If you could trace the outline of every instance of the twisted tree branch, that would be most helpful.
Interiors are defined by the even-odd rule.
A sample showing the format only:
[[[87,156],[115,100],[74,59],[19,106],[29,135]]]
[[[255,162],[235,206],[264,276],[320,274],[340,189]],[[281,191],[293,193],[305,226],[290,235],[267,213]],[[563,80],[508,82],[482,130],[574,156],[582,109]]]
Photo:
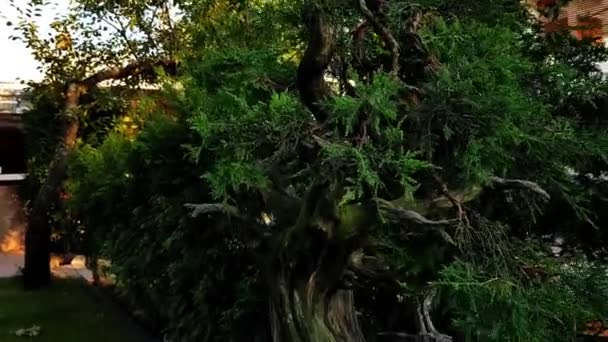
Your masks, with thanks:
[[[388,216],[390,220],[400,223],[401,222],[407,222],[429,227],[436,232],[448,243],[452,245],[456,245],[456,243],[450,234],[445,231],[444,227],[458,223],[460,219],[454,219],[432,220],[415,211],[393,206],[390,202],[384,200],[378,199],[377,202],[379,209]]]
[[[315,118],[320,122],[325,122],[329,115],[326,110],[322,107],[321,102],[330,95],[331,92],[324,78],[325,72],[334,53],[335,49],[335,35],[333,27],[323,14],[321,10],[315,7],[315,5],[308,3],[305,7],[304,13],[305,21],[307,27],[310,35],[307,49],[298,67],[297,76],[297,86],[303,102],[312,113]]]
[[[437,208],[448,208],[454,206],[454,201],[461,204],[470,202],[478,198],[483,192],[489,188],[499,190],[516,189],[529,190],[541,196],[545,200],[550,200],[551,197],[548,192],[541,187],[536,183],[531,181],[518,179],[507,179],[495,176],[491,176],[485,187],[478,185],[452,192],[448,192],[449,196],[445,194],[430,201],[430,206]]]
[[[490,185],[494,187],[499,186],[507,188],[517,188],[526,189],[536,193],[543,197],[547,201],[551,199],[551,197],[548,192],[540,187],[537,183],[530,181],[526,180],[514,179],[507,179],[494,176],[490,178]]]
[[[391,218],[398,221],[405,221],[417,224],[429,226],[444,226],[453,224],[459,221],[456,219],[432,220],[427,218],[421,214],[415,211],[402,208],[396,207],[389,202],[381,199],[377,199],[378,207]]]
[[[122,67],[115,67],[106,69],[95,74],[77,83],[82,87],[92,87],[105,80],[119,80],[135,76],[144,76],[149,77],[153,76],[156,68],[162,69],[167,73],[173,75],[176,73],[177,63],[172,60],[164,60],[155,62],[145,61],[138,62]]]
[[[367,21],[362,21],[364,22],[359,23],[353,31],[353,38],[355,50],[354,53],[354,59],[359,65],[363,65],[364,61],[364,54],[363,39],[366,31],[369,25]]]
[[[357,3],[359,9],[363,16],[365,17],[366,21],[370,23],[376,33],[382,38],[391,54],[391,67],[390,74],[397,76],[399,71],[399,45],[391,32],[386,25],[383,24],[373,13],[367,6],[365,0],[358,0]]]

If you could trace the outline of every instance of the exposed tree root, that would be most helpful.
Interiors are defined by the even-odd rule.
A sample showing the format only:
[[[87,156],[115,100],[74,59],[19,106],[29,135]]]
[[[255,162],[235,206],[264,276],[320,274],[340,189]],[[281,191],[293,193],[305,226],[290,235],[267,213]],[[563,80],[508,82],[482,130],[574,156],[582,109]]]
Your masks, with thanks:
[[[416,314],[416,322],[419,330],[419,334],[410,334],[402,332],[386,332],[378,333],[379,336],[392,336],[402,338],[406,341],[419,342],[453,342],[453,337],[441,333],[435,328],[431,318],[431,305],[435,294],[435,290],[429,290],[417,307]]]
[[[436,289],[430,289],[424,297],[418,309],[418,317],[421,328],[420,334],[423,336],[427,336],[431,337],[433,342],[452,342],[452,337],[441,333],[436,329],[432,321],[431,314],[431,310],[432,302],[436,294]]]

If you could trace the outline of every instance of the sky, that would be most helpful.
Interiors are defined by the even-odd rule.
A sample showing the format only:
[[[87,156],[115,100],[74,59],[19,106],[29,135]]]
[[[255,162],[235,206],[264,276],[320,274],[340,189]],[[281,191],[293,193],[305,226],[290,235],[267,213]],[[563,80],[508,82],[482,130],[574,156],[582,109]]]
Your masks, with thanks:
[[[39,65],[34,59],[30,52],[21,41],[13,41],[8,38],[14,33],[13,28],[6,26],[6,20],[14,22],[17,20],[17,13],[11,6],[9,0],[0,0],[0,82],[14,82],[20,80],[40,80],[42,76],[40,72],[35,69]],[[46,34],[49,30],[49,25],[56,16],[67,13],[67,8],[70,0],[55,0],[58,6],[55,8],[50,7],[45,7],[41,17],[36,18],[40,26],[42,34]],[[15,3],[20,5],[25,6],[29,0],[14,0]]]

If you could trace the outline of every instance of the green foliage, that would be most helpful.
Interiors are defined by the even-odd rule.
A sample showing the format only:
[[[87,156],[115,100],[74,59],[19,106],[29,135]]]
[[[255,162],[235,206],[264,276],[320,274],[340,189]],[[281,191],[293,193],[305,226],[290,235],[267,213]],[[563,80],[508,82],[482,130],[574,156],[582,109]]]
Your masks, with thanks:
[[[447,298],[455,314],[454,324],[463,332],[466,341],[574,341],[580,332],[580,326],[593,318],[606,316],[608,307],[604,304],[608,288],[604,266],[581,259],[575,259],[568,263],[560,265],[550,258],[546,258],[537,274],[542,280],[529,280],[521,274],[497,274],[487,273],[480,269],[479,265],[458,261],[442,270],[440,280],[437,284],[444,291],[443,295]]]
[[[606,49],[554,35],[542,36],[516,1],[391,1],[385,18],[401,44],[420,52],[401,51],[400,61],[424,70],[406,70],[398,77],[381,70],[386,46],[370,30],[362,43],[371,66],[357,65],[353,50],[353,30],[361,16],[349,2],[317,3],[336,27],[336,54],[326,73],[337,75],[339,87],[319,104],[330,114],[327,122],[318,122],[297,96],[297,65],[309,33],[302,30],[299,1],[220,1],[180,1],[181,21],[151,17],[152,11],[166,12],[168,2],[120,1],[105,2],[77,1],[77,15],[56,26],[57,30],[78,31],[84,36],[96,26],[79,27],[81,18],[116,16],[129,24],[117,31],[160,37],[158,48],[143,36],[133,41],[121,35],[120,51],[93,49],[77,38],[73,50],[43,51],[51,42],[37,39],[35,26],[27,37],[43,60],[48,52],[49,86],[35,88],[35,110],[25,116],[31,141],[48,141],[50,146],[32,145],[32,179],[42,179],[66,115],[61,115],[60,83],[86,75],[93,68],[135,55],[180,57],[179,77],[167,81],[159,96],[148,96],[133,113],[125,108],[133,94],[123,89],[95,90],[81,105],[84,128],[77,149],[71,157],[66,188],[71,196],[65,208],[81,222],[87,253],[112,260],[118,290],[153,323],[177,341],[248,341],[267,338],[267,292],[261,272],[267,271],[265,239],[277,240],[288,227],[260,224],[257,218],[271,206],[273,190],[295,201],[305,198],[313,183],[331,181],[332,203],[314,203],[319,211],[358,205],[367,210],[361,222],[374,221],[352,236],[373,241],[347,241],[382,259],[389,267],[385,276],[399,285],[394,297],[418,298],[431,282],[442,288],[452,320],[444,324],[474,341],[570,341],[587,318],[606,318],[607,280],[603,263],[549,256],[539,247],[541,222],[535,220],[540,204],[520,189],[505,191],[485,186],[490,176],[534,180],[575,213],[567,222],[588,223],[604,202],[602,190],[572,176],[567,169],[597,175],[606,170],[608,155],[605,114],[593,106],[607,93],[607,82],[593,73],[595,61],[606,56]],[[455,224],[436,225],[386,220],[377,205],[379,198],[418,211],[429,220],[459,221]],[[191,219],[184,203],[219,203],[234,205],[244,217],[207,216]],[[424,10],[419,42],[405,31],[408,17],[418,10]],[[472,193],[479,198],[463,199],[462,211],[457,213],[454,204],[438,205],[447,192]],[[546,279],[526,279],[519,266],[532,266],[549,275]],[[330,217],[345,224],[364,225],[342,217]],[[304,254],[315,254],[319,237]],[[370,293],[378,290],[374,283],[365,285]],[[387,308],[376,321],[388,320]],[[90,65],[81,61],[96,56]],[[412,46],[401,42],[410,37]]]
[[[570,111],[567,116],[557,116],[562,105],[553,101],[576,102],[579,106],[601,95],[606,84],[593,75],[583,74],[566,63],[537,64],[522,51],[522,36],[508,28],[497,28],[473,22],[445,21],[439,20],[434,23],[426,34],[429,46],[439,57],[442,67],[433,83],[427,84],[429,92],[428,103],[434,114],[428,117],[438,124],[437,134],[451,146],[449,154],[438,154],[436,162],[449,168],[466,179],[482,179],[489,175],[512,175],[527,179],[534,178],[542,184],[551,187],[569,199],[573,206],[580,208],[585,199],[571,197],[577,187],[566,174],[565,169],[582,167],[590,160],[607,160],[608,142],[605,137],[605,129],[593,130],[583,125],[575,112]],[[538,73],[544,73],[548,82],[541,92],[551,92],[546,96],[532,96],[537,89],[530,86],[530,80]],[[584,50],[579,52],[583,55],[589,54]]]
[[[202,158],[214,160],[213,167],[205,176],[210,184],[215,198],[227,200],[230,194],[235,194],[242,189],[263,188],[268,182],[263,170],[256,160],[263,151],[258,150],[260,145],[281,143],[291,138],[286,135],[291,131],[285,129],[301,127],[307,118],[304,109],[290,93],[275,93],[266,80],[280,81],[293,69],[293,65],[283,65],[278,63],[279,55],[274,51],[234,49],[208,54],[206,60],[193,65],[191,76],[184,81],[185,92],[179,98],[184,112],[188,113],[193,130],[200,136],[201,145],[192,150],[192,156],[201,163]]]

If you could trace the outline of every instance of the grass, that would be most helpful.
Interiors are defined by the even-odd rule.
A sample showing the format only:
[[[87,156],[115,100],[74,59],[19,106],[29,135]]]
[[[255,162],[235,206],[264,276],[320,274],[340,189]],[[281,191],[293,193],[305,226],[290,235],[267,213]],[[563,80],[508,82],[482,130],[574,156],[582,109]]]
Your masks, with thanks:
[[[135,327],[131,326],[127,320],[108,304],[96,299],[81,282],[74,280],[56,280],[51,288],[37,291],[26,291],[21,288],[21,284],[18,278],[0,279],[0,342],[9,342],[31,341],[38,342],[141,342],[145,341]],[[15,334],[16,329],[29,328],[35,325],[41,326],[40,335],[33,337],[20,337]]]

